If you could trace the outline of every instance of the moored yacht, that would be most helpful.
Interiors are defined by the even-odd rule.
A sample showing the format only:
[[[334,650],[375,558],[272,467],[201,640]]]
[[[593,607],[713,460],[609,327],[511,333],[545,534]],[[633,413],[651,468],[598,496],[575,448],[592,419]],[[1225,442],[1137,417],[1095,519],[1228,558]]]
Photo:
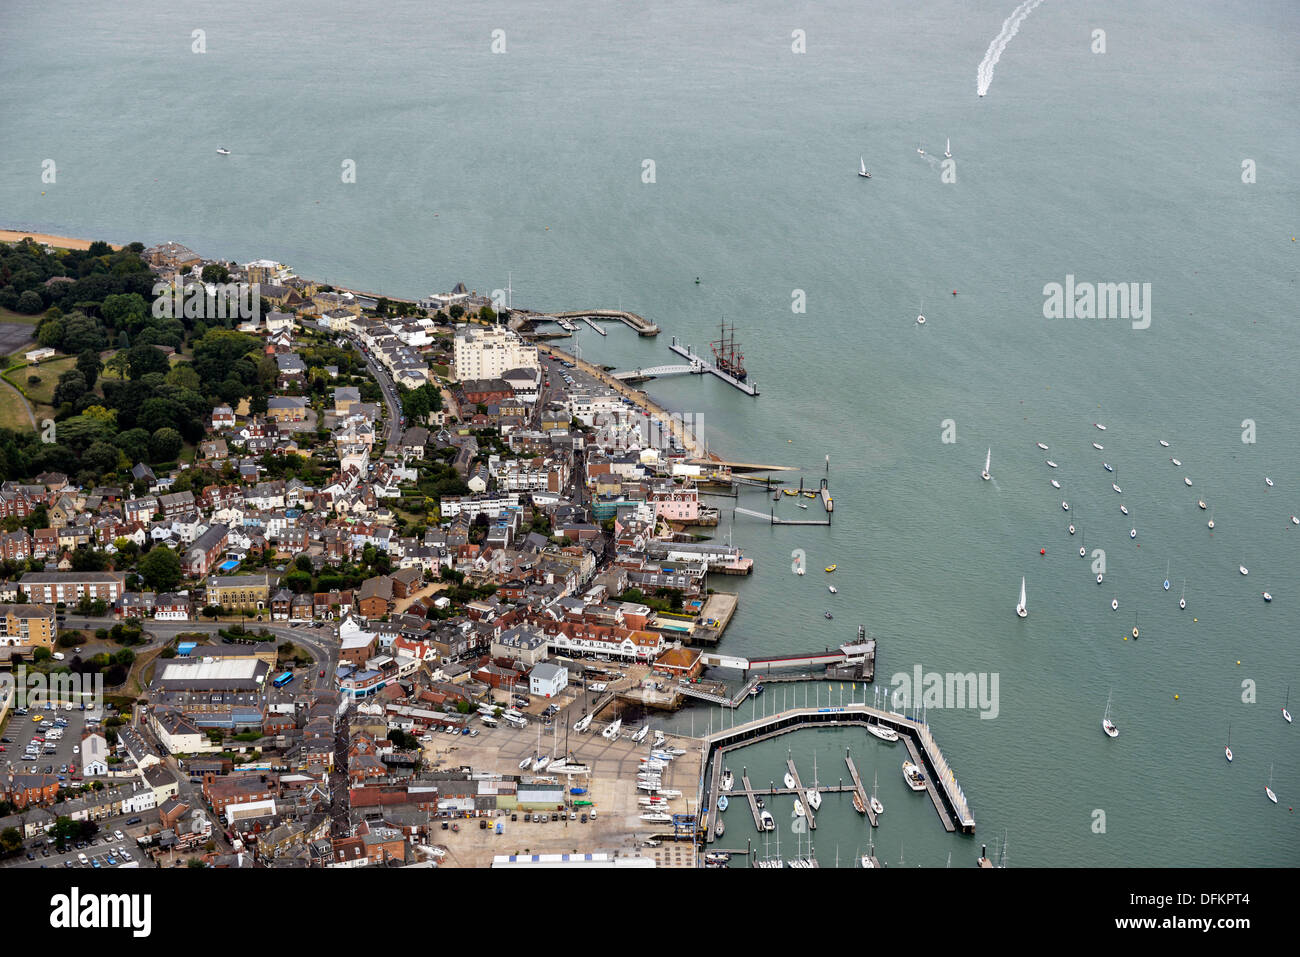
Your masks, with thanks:
[[[915,791],[922,791],[926,790],[926,782],[924,774],[919,767],[909,761],[905,761],[902,766],[902,772],[906,782],[911,789]]]

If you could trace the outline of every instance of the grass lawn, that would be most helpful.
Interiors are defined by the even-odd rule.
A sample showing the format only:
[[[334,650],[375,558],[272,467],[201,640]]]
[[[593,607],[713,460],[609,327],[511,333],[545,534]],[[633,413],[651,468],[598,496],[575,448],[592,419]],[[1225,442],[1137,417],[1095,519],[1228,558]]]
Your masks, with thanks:
[[[69,355],[44,361],[37,367],[23,367],[6,374],[6,378],[11,382],[21,386],[34,404],[51,406],[53,402],[53,393],[58,383],[59,376],[64,372],[75,368],[77,358]],[[35,385],[27,385],[27,377],[32,374],[39,375],[42,381]]]
[[[21,394],[10,385],[6,383],[0,386],[0,428],[7,428],[17,432],[29,431],[33,427],[27,413],[28,404]]]
[[[35,315],[30,315],[13,311],[0,306],[0,322],[9,322],[33,325],[37,324],[44,314],[43,312]]]

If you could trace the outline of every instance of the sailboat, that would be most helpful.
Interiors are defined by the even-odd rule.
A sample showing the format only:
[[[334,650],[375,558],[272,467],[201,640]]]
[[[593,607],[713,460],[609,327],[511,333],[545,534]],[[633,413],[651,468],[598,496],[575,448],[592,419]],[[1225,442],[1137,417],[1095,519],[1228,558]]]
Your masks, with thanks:
[[[1180,609],[1186,609],[1185,594],[1185,580],[1184,578],[1182,592],[1180,595],[1179,605]]]
[[[594,716],[591,714],[587,714],[580,719],[573,725],[573,729],[578,732],[581,733],[587,730],[591,723]]]
[[[864,158],[860,157],[860,167],[858,175],[863,178],[870,178],[871,174],[866,170]]]
[[[1282,710],[1282,714],[1284,718],[1288,723],[1292,723],[1292,716],[1288,709],[1289,701],[1289,693],[1290,687],[1288,684],[1288,689],[1286,697],[1286,701]]]
[[[873,777],[873,787],[870,799],[870,805],[872,810],[875,814],[879,815],[884,813],[884,808],[883,803],[877,798],[878,780],[878,770]]]
[[[1271,788],[1271,784],[1273,772],[1273,767],[1270,763],[1270,772],[1269,783],[1265,789],[1266,795],[1271,802],[1277,804],[1278,800],[1276,795]]]
[[[1120,731],[1110,719],[1111,705],[1111,697],[1108,693],[1108,701],[1102,723],[1102,727],[1107,736],[1114,738],[1118,737]]]
[[[944,154],[945,158],[951,158],[952,155],[950,149],[950,138],[946,139],[945,153]]]
[[[223,147],[219,147],[216,151],[221,155],[230,155],[230,150]]]
[[[919,313],[916,321],[918,325],[925,325],[926,320],[923,314],[923,302],[922,300]]]
[[[806,816],[806,811],[803,804],[797,796],[794,800],[792,817],[802,817]]]
[[[822,798],[818,788],[818,783],[816,765],[816,757],[814,754],[814,783],[813,787],[807,789],[807,801],[808,805],[814,812],[820,809],[822,802]]]
[[[1082,534],[1082,543],[1079,550],[1079,557],[1086,557],[1086,530]]]
[[[881,740],[892,742],[899,740],[899,736],[896,730],[892,728],[884,726],[878,721],[874,724],[867,722],[867,729],[869,733]]]
[[[783,782],[786,788],[793,791],[795,787],[795,780],[788,770],[784,775]]]
[[[991,476],[989,471],[991,462],[991,446],[986,453],[986,462],[983,470],[981,474],[981,478],[986,481],[990,480]]]
[[[918,146],[917,150],[918,154],[923,155],[925,155],[925,152],[923,148],[924,147]]]
[[[1016,607],[1016,614],[1021,618],[1027,617],[1026,593],[1025,580],[1022,576],[1022,585],[1018,603]]]
[[[1213,509],[1211,517],[1207,523],[1207,527],[1213,531],[1215,524],[1213,517]]]
[[[1232,762],[1233,758],[1233,753],[1230,747],[1230,740],[1231,728],[1229,722],[1228,731],[1228,743],[1225,747],[1225,755],[1228,762]]]
[[[1163,589],[1167,592],[1170,588],[1170,582],[1168,578],[1169,567],[1169,563],[1167,560],[1167,565],[1166,576],[1163,582]]]

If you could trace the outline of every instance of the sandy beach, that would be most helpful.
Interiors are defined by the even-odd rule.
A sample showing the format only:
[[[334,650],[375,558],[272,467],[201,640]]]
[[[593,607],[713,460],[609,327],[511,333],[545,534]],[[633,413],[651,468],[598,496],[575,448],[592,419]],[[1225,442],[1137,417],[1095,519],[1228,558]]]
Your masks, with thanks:
[[[18,230],[0,229],[0,242],[18,242],[26,237],[30,237],[37,242],[53,247],[80,250],[87,250],[93,241],[82,239],[58,236],[36,232]],[[120,249],[121,245],[109,244],[114,249]]]

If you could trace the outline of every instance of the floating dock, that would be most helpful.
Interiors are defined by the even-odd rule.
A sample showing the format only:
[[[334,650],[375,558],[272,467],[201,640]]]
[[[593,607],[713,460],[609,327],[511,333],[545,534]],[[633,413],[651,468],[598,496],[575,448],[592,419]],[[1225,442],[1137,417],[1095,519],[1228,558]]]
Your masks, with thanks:
[[[824,520],[792,520],[777,518],[772,510],[767,516],[757,511],[739,507],[735,507],[732,512],[759,518],[769,518],[770,525],[777,526],[831,526],[830,512],[828,509],[828,517]]]
[[[851,755],[846,748],[845,760],[853,783],[853,787],[866,810],[866,815],[872,827],[879,827],[878,818],[871,806],[867,792]]]
[[[599,334],[606,337],[607,332],[603,329],[596,325],[592,319],[586,316],[581,316],[582,321]]]
[[[693,348],[689,345],[684,346],[679,344],[676,336],[673,336],[668,349],[685,358],[694,366],[698,366],[702,372],[714,375],[746,394],[755,397],[759,395],[758,390],[747,381],[740,380],[721,370],[713,363],[694,353]]]
[[[895,713],[858,703],[846,706],[825,708],[794,708],[721,730],[705,737],[706,759],[702,766],[698,797],[703,800],[704,766],[712,762],[716,773],[723,751],[810,727],[862,725],[872,722],[891,727],[906,741],[915,761],[926,771],[928,789],[947,830],[958,830],[969,835],[975,832],[975,820],[962,790],[933,737],[928,725]]]
[[[816,829],[816,822],[814,810],[807,802],[807,792],[803,785],[793,759],[788,754],[787,761],[787,767],[789,772],[794,779],[796,793],[805,810],[805,815],[810,829]]]
[[[640,336],[647,337],[657,336],[660,331],[658,326],[637,314],[622,310],[595,309],[591,310],[578,310],[531,315],[527,318],[536,321],[567,319],[600,320],[618,320],[636,331]]]

